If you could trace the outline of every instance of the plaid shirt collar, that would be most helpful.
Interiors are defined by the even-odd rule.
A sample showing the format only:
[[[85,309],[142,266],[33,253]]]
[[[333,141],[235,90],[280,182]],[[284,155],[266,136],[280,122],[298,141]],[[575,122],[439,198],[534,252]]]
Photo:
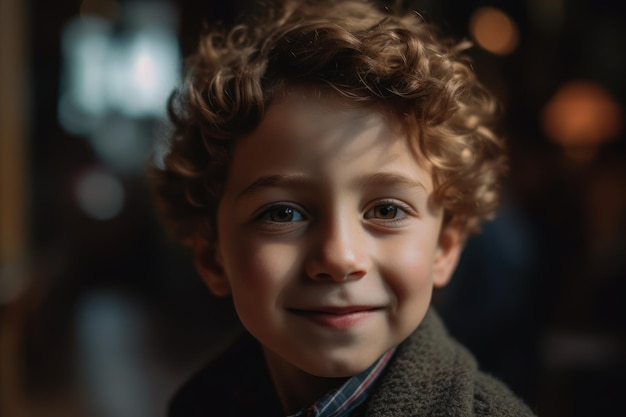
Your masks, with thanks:
[[[375,381],[385,368],[397,348],[393,348],[387,352],[376,362],[366,370],[359,374],[352,377],[336,390],[331,391],[312,405],[301,410],[297,413],[287,417],[346,417],[366,400],[374,386]]]

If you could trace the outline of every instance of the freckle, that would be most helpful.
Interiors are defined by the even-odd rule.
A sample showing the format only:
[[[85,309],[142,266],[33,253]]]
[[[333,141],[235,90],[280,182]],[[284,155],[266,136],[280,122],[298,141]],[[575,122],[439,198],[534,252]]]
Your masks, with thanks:
[[[461,158],[466,162],[470,161],[472,157],[472,152],[469,148],[465,148],[461,153]]]
[[[488,191],[484,193],[484,200],[486,203],[490,203],[494,202],[496,198],[496,194],[492,191]]]
[[[467,123],[466,121],[468,127],[472,128],[472,129],[477,127],[479,123],[479,119],[478,116],[474,115],[472,115],[467,119]]]

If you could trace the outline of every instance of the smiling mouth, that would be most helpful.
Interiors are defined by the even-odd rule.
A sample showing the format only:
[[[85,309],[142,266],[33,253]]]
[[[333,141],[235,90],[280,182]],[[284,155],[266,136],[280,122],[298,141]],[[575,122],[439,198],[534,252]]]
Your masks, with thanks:
[[[311,321],[318,325],[329,328],[341,330],[346,330],[357,326],[370,318],[376,313],[381,311],[382,307],[360,306],[352,306],[348,307],[326,307],[311,309],[288,309],[291,313]]]

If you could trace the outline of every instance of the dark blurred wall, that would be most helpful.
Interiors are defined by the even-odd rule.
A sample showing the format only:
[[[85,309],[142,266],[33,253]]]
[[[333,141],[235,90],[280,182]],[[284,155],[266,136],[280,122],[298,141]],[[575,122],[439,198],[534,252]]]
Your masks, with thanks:
[[[436,294],[435,301],[454,335],[473,350],[485,368],[503,379],[545,417],[626,415],[621,395],[626,384],[624,303],[626,275],[626,143],[623,130],[601,143],[588,144],[577,150],[590,157],[576,160],[544,131],[541,119],[546,105],[564,83],[574,80],[589,80],[607,89],[623,111],[626,91],[626,22],[620,3],[606,0],[446,1],[424,0],[409,3],[455,37],[470,37],[467,24],[474,9],[486,5],[500,8],[518,24],[520,44],[510,55],[496,56],[476,46],[470,52],[477,72],[506,105],[502,129],[508,138],[512,172],[504,186],[503,208],[495,221],[486,225],[483,234],[470,240],[456,276],[449,288]],[[8,417],[71,415],[123,416],[125,412],[140,417],[161,409],[176,386],[231,337],[235,319],[228,303],[211,297],[192,269],[189,254],[166,238],[157,222],[144,178],[137,173],[121,176],[128,197],[123,212],[109,221],[89,219],[75,203],[74,184],[84,170],[102,162],[84,137],[64,132],[57,119],[61,72],[60,36],[66,24],[79,13],[81,1],[25,1],[27,13],[29,129],[28,188],[31,252],[31,288],[2,310],[3,319],[18,310],[21,328],[16,381],[27,403],[16,406]],[[232,21],[246,1],[184,1],[175,2],[179,12],[178,35],[183,56],[193,52],[204,24]],[[107,389],[122,377],[131,378],[141,387],[134,400]],[[122,376],[104,372],[101,367],[109,363],[130,364]]]

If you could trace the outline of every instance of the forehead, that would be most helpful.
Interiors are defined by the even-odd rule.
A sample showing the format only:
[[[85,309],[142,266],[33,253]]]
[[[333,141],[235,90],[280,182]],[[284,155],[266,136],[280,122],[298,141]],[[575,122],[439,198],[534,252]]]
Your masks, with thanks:
[[[264,147],[281,146],[289,145],[306,147],[312,143],[330,153],[344,145],[351,139],[358,136],[363,141],[377,142],[394,140],[402,136],[407,141],[407,126],[392,110],[381,105],[366,105],[349,101],[328,88],[320,88],[305,86],[298,86],[290,88],[286,88],[269,107],[262,121],[255,131],[241,140],[245,142],[255,141]],[[331,149],[323,149],[326,145]]]
[[[399,119],[383,109],[371,106],[354,105],[330,92],[305,89],[298,89],[290,91],[270,106],[259,126],[250,134],[240,139],[235,147],[229,178],[239,188],[259,177],[279,174],[283,171],[314,176],[336,176],[347,175],[359,171],[393,170],[397,167],[421,166],[411,146],[404,126]]]
[[[362,143],[366,141],[373,143],[377,142],[388,141],[398,136],[396,124],[392,123],[380,112],[372,108],[349,105],[335,96],[325,95],[320,97],[302,96],[296,93],[292,93],[270,107],[259,128],[252,136],[256,136],[259,144],[263,142],[268,146],[293,147],[311,150],[315,148],[322,154],[332,155],[336,152],[347,147],[354,138],[358,138]]]

